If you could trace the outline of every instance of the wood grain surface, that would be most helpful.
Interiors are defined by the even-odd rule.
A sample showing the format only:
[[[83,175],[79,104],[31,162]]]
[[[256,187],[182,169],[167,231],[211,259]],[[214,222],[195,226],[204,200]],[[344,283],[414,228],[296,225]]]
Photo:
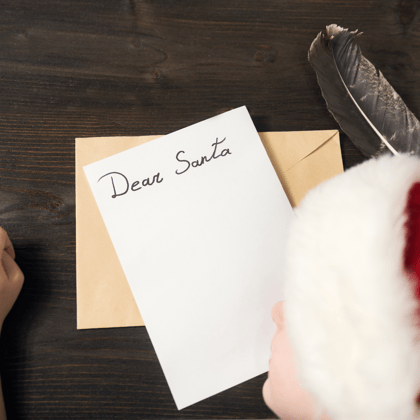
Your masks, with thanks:
[[[26,276],[22,292],[5,323],[0,343],[0,366],[7,410],[10,419],[251,418],[275,418],[262,400],[263,375],[181,411],[176,408],[145,328],[76,331],[76,297],[74,144],[75,137],[165,134],[236,107],[247,105],[258,131],[317,130],[339,128],[328,112],[307,58],[307,51],[316,34],[332,23],[365,32],[360,41],[364,54],[380,69],[416,115],[420,117],[420,17],[418,0],[346,0],[184,0],[1,0],[0,10],[0,224],[6,228],[16,248],[17,260]],[[345,169],[365,159],[342,133],[341,142]]]

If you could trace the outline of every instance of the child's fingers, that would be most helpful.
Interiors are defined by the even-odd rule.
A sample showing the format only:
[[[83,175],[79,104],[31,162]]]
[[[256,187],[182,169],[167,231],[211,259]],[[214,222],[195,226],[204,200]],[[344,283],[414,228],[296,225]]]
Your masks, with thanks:
[[[4,249],[14,260],[15,258],[15,252],[12,244],[7,233],[4,228],[0,227],[0,253],[1,251],[1,254]]]

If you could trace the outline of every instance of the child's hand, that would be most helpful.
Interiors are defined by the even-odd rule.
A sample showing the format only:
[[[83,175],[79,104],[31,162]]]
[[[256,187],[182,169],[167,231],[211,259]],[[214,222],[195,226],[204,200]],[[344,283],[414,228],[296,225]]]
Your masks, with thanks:
[[[1,258],[0,271],[0,330],[7,315],[15,302],[23,284],[24,276],[19,267],[14,260],[15,258],[15,254],[13,246],[6,231],[0,227],[0,254]]]

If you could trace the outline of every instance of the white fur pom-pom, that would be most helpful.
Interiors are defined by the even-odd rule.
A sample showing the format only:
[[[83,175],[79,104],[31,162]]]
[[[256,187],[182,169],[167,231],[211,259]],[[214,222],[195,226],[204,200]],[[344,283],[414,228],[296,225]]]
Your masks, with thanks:
[[[408,192],[413,183],[420,181],[420,160],[416,157],[401,155],[371,159],[323,183],[308,193],[296,210],[296,218],[291,230],[288,252],[288,270],[285,293],[285,316],[302,384],[317,400],[333,420],[358,420],[413,419],[414,401],[420,389],[420,347],[418,343],[419,328],[413,320],[417,304],[408,275],[404,270],[402,258],[405,244],[405,209]]]

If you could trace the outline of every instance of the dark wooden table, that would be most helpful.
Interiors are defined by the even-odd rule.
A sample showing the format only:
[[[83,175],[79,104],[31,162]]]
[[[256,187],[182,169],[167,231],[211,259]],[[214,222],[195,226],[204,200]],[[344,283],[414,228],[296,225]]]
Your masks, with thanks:
[[[258,131],[316,130],[338,128],[328,112],[307,58],[307,51],[316,34],[331,23],[363,31],[360,41],[364,53],[384,74],[416,115],[420,116],[420,16],[418,0],[257,0],[94,0],[1,0],[0,10],[0,224],[7,229],[16,247],[17,260],[26,276],[25,284],[16,304],[5,323],[0,343],[0,365],[7,411],[10,419],[249,418],[275,418],[262,400],[263,375],[179,412],[176,408],[145,327],[76,331],[76,301],[74,141],[76,137],[165,134],[236,107],[247,105]],[[341,142],[345,169],[365,159],[342,133]]]

